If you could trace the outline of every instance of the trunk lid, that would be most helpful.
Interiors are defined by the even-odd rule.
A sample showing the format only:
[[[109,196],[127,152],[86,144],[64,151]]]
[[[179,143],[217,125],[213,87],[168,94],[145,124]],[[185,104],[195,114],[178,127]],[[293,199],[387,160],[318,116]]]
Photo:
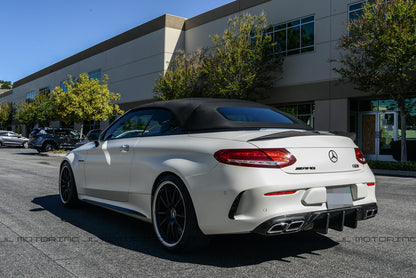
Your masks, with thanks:
[[[351,139],[347,137],[331,135],[324,135],[313,133],[295,133],[287,134],[278,133],[252,139],[248,142],[260,148],[286,148],[296,159],[296,163],[290,166],[280,169],[289,174],[308,174],[329,173],[357,171],[363,168],[363,164],[359,163],[355,154],[355,148],[358,148]]]

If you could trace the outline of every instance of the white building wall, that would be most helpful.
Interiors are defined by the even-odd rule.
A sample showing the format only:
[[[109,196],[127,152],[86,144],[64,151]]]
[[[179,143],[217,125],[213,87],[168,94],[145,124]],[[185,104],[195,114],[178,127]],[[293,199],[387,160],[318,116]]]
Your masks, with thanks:
[[[227,27],[228,19],[233,18],[242,13],[248,13],[252,15],[259,15],[264,13],[270,25],[275,25],[311,15],[315,15],[315,51],[286,57],[283,68],[282,78],[277,81],[276,87],[303,84],[333,80],[338,77],[332,69],[334,65],[328,61],[339,57],[339,52],[336,46],[341,35],[346,29],[346,24],[348,17],[348,4],[358,1],[342,0],[293,0],[289,1],[285,0],[274,0],[213,21],[186,31],[186,43],[185,41],[186,52],[190,53],[201,47],[212,46],[209,36],[217,34],[221,35]]]

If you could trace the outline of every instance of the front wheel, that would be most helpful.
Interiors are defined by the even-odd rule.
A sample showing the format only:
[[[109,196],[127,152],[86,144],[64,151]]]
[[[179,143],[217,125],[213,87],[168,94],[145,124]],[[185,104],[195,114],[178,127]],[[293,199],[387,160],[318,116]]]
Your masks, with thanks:
[[[68,162],[64,162],[61,168],[59,182],[59,192],[61,204],[67,207],[69,207],[73,206],[77,203],[78,199],[75,181],[72,170]]]
[[[198,226],[194,209],[189,193],[181,180],[175,176],[167,176],[158,183],[153,195],[152,208],[152,220],[155,232],[159,240],[164,247],[169,250],[176,251],[182,250],[190,247],[190,243],[194,244],[201,239],[202,235]]]

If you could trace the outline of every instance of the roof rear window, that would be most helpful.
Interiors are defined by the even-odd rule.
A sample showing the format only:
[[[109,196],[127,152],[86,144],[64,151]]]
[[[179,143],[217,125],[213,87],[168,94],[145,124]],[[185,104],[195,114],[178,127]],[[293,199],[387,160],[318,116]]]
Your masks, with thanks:
[[[293,121],[284,115],[276,111],[269,109],[265,108],[245,107],[221,107],[217,109],[219,113],[223,115],[227,119],[232,121],[249,122],[277,123],[285,123],[290,124],[294,123]]]

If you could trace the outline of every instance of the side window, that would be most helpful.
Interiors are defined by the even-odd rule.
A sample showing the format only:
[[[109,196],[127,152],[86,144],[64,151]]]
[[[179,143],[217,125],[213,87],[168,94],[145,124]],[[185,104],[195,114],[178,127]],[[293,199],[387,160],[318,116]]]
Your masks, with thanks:
[[[136,137],[142,135],[146,127],[154,114],[154,110],[141,110],[135,111],[129,113],[125,115],[121,118],[112,126],[107,130],[104,136],[104,140],[108,140],[125,138]]]
[[[166,110],[160,109],[161,110],[156,110],[156,111],[148,125],[144,133],[145,136],[166,135],[177,134],[181,133],[181,130],[178,123],[172,114],[172,113]]]

